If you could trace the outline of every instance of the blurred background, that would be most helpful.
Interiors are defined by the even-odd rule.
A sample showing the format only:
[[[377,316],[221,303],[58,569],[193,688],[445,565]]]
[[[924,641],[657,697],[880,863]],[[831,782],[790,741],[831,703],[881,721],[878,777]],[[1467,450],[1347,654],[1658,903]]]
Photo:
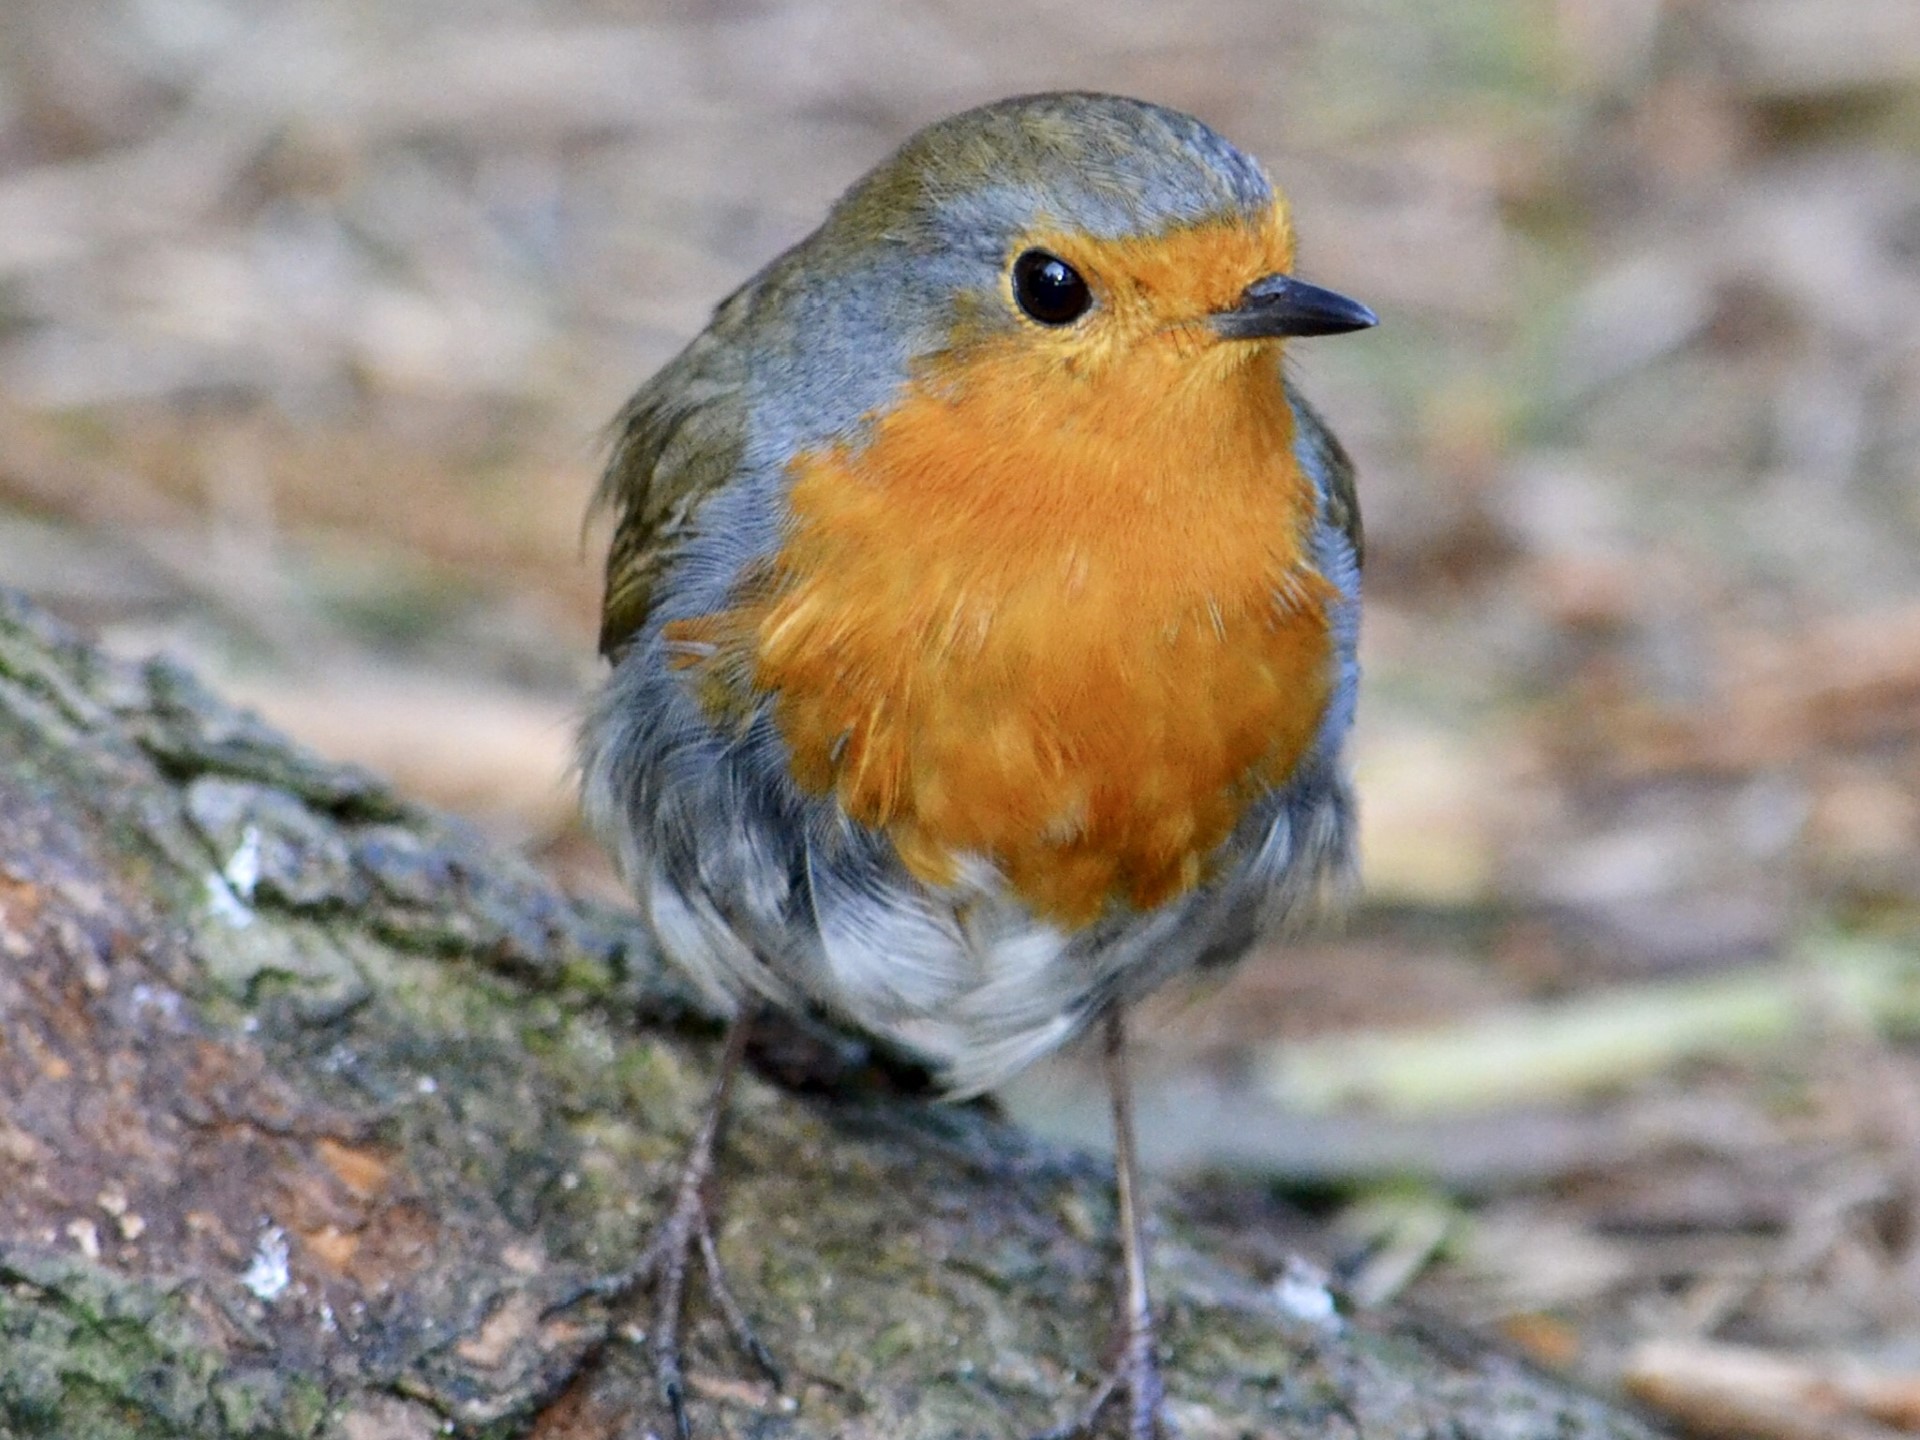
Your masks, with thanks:
[[[1386,318],[1370,336],[1296,347],[1295,369],[1359,458],[1370,543],[1360,770],[1367,889],[1342,927],[1256,957],[1211,992],[1157,1002],[1144,1023],[1148,1149],[1163,1168],[1217,1166],[1265,1177],[1327,1221],[1323,1255],[1360,1304],[1407,1298],[1710,1434],[1871,1438],[1920,1431],[1920,715],[1920,6],[1908,0],[1262,0],[625,4],[610,0],[10,0],[0,11],[0,576],[129,654],[167,648],[312,745],[470,815],[586,893],[618,894],[576,823],[566,760],[593,658],[601,531],[581,532],[605,421],[734,284],[812,226],[833,195],[924,121],[1003,93],[1078,85],[1129,92],[1196,112],[1264,159],[1294,200],[1306,275],[1367,300]],[[1007,1097],[1041,1129],[1100,1141],[1105,1111],[1072,1056]]]

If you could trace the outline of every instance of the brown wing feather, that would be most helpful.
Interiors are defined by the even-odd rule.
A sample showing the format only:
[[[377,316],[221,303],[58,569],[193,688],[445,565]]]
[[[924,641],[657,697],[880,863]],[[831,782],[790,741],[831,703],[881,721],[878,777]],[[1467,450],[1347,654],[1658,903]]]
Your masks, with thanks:
[[[717,313],[713,325],[636,392],[614,422],[615,441],[593,503],[593,511],[613,510],[617,523],[608,554],[599,645],[602,655],[615,659],[653,610],[657,585],[702,502],[736,472],[744,442],[743,364],[729,316],[737,313],[731,302]]]

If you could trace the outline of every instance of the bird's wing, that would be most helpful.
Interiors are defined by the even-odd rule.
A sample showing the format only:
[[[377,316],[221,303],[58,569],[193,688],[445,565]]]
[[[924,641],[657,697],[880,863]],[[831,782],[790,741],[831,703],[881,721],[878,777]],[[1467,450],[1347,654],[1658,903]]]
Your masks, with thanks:
[[[1353,548],[1356,563],[1364,560],[1364,534],[1352,460],[1326,423],[1290,383],[1286,390],[1296,419],[1297,431],[1296,444],[1321,488],[1327,520],[1346,535]]]
[[[593,511],[611,510],[617,522],[607,558],[599,648],[604,657],[615,658],[648,618],[658,598],[656,588],[703,501],[737,472],[745,441],[745,356],[735,337],[740,307],[730,301],[722,306],[708,330],[636,392],[615,421],[612,452],[594,500]]]

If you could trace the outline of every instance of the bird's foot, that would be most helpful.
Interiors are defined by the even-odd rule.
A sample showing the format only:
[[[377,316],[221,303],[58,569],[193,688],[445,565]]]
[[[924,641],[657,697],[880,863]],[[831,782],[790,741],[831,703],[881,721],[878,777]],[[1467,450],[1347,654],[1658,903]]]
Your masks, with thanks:
[[[1124,1403],[1126,1440],[1173,1440],[1175,1433],[1163,1413],[1164,1392],[1150,1322],[1142,1327],[1126,1326],[1118,1355],[1074,1419],[1061,1426],[1043,1433],[1034,1440],[1093,1440],[1107,1411]]]
[[[587,1298],[599,1298],[617,1310],[642,1291],[651,1290],[654,1302],[652,1320],[644,1338],[662,1398],[671,1414],[679,1440],[691,1440],[681,1346],[682,1314],[689,1270],[697,1253],[709,1293],[737,1347],[779,1391],[783,1383],[778,1365],[754,1331],[729,1284],[714,1241],[708,1187],[732,1079],[744,1055],[752,1016],[746,1011],[730,1027],[717,1070],[714,1087],[677,1179],[672,1207],[636,1261],[626,1269],[588,1284],[551,1310],[567,1309]]]
[[[679,1440],[690,1440],[692,1432],[687,1410],[687,1386],[681,1343],[683,1300],[696,1255],[710,1296],[738,1349],[778,1391],[784,1383],[779,1365],[757,1334],[732,1289],[716,1249],[707,1202],[698,1185],[681,1184],[674,1205],[636,1261],[625,1269],[590,1282],[552,1308],[565,1309],[588,1299],[597,1299],[618,1310],[643,1292],[652,1292],[653,1316],[644,1341],[664,1405],[670,1411]]]

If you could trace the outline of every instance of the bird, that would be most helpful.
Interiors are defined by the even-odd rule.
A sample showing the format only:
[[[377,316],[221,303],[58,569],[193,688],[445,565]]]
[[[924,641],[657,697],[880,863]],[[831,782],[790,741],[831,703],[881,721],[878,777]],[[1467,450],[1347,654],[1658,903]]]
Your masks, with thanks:
[[[997,101],[927,125],[850,188],[816,228],[718,304],[707,327],[632,396],[617,418],[596,505],[613,516],[598,645],[612,666],[580,729],[582,805],[668,957],[731,1019],[710,1098],[653,1238],[603,1294],[654,1293],[649,1359],[680,1436],[689,1437],[680,1318],[695,1264],[736,1339],[777,1385],[780,1375],[727,1282],[712,1239],[716,1156],[730,1088],[756,1015],[772,1010],[827,1015],[923,1060],[953,1097],[977,1096],[1081,1032],[1099,1029],[1112,1102],[1120,1257],[1111,1368],[1059,1435],[1092,1434],[1116,1408],[1130,1440],[1165,1431],[1126,1062],[1128,1006],[1171,975],[1229,961],[1308,911],[1351,870],[1355,814],[1342,751],[1354,716],[1363,537],[1351,461],[1285,370],[1291,341],[1375,326],[1370,308],[1295,275],[1291,208],[1259,163],[1197,118],[1144,101],[1098,93],[1041,93]]]

